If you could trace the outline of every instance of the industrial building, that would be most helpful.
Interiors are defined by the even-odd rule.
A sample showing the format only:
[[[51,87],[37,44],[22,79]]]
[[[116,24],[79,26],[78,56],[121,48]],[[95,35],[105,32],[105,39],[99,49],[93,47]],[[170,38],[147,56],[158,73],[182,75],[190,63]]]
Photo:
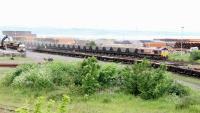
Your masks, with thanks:
[[[48,43],[61,44],[67,44],[71,45],[76,43],[76,42],[73,38],[69,37],[37,37],[37,39],[36,37],[34,41],[44,42]]]
[[[166,43],[167,42],[145,42],[144,45],[144,47],[150,47],[163,48],[167,46]]]
[[[36,34],[32,34],[32,32],[30,31],[2,31],[3,36],[4,35],[7,35],[13,37],[13,40],[22,41],[32,41],[38,36]]]

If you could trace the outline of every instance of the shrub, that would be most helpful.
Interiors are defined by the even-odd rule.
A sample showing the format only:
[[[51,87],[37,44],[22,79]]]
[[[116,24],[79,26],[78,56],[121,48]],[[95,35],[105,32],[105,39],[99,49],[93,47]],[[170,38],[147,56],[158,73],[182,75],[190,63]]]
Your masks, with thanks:
[[[141,96],[144,99],[155,99],[160,97],[166,94],[175,94],[180,96],[184,96],[188,94],[188,92],[185,87],[175,83],[170,79],[168,77],[165,73],[166,68],[163,64],[159,69],[153,69],[150,64],[149,61],[145,60],[140,63],[135,64],[131,66],[128,66],[122,69],[120,69],[112,65],[108,65],[101,67],[98,62],[96,58],[91,57],[84,60],[83,62],[75,64],[67,64],[60,62],[51,62],[39,65],[40,64],[30,65],[24,65],[20,66],[12,73],[4,79],[4,85],[22,89],[29,89],[33,91],[42,91],[51,90],[60,86],[64,87],[68,87],[71,92],[75,92],[79,94],[82,93],[89,95],[94,93],[100,89],[114,87],[116,88],[121,87],[128,92],[132,94]]]
[[[138,85],[138,75],[134,73],[132,69],[128,67],[127,67],[123,69],[121,73],[121,76],[123,76],[123,85],[126,91],[127,91],[132,94],[137,95],[139,94]]]
[[[58,86],[65,86],[69,85],[72,81],[72,76],[71,78],[68,74],[68,68],[67,64],[66,64],[59,62],[52,62],[46,65],[48,66],[44,68],[46,68],[51,72],[49,73],[51,77],[53,83]]]
[[[164,72],[165,71],[161,71],[161,69],[156,69],[158,70],[149,71],[145,71],[140,74],[140,77],[138,81],[139,81],[138,84],[138,89],[140,93],[140,96],[144,99],[153,99],[158,98],[162,96],[167,93],[168,89],[170,86],[171,82],[167,77]]]
[[[111,103],[112,101],[112,99],[110,98],[104,98],[102,102],[105,103]]]
[[[116,84],[114,82],[116,74],[117,74],[116,67],[115,67],[112,65],[107,65],[102,68],[104,69],[101,69],[99,75],[98,80],[101,86],[106,87]]]
[[[68,96],[64,95],[62,99],[62,100],[59,105],[58,112],[56,113],[68,113],[68,108],[67,110],[68,106],[67,108],[69,101],[70,103],[70,98]]]
[[[3,85],[8,86],[14,82],[12,81],[16,78],[14,77],[21,76],[19,75],[23,72],[29,71],[29,70],[37,67],[37,65],[35,64],[23,64],[19,66],[18,66],[15,71],[14,71],[10,73],[5,77],[3,81]]]
[[[80,72],[81,74],[81,66],[80,65],[82,64],[78,63],[71,63],[66,65],[68,75],[72,78],[75,85],[81,85],[82,81],[82,78]]]
[[[38,97],[34,103],[33,102],[34,106],[34,108],[31,112],[30,108],[26,107],[22,107],[17,109],[16,110],[17,113],[68,113],[68,105],[70,101],[70,98],[67,96],[65,94],[60,102],[57,102],[57,106],[56,103],[54,100],[45,101],[47,100],[43,97]],[[47,102],[47,106],[46,104]]]
[[[168,91],[170,94],[174,94],[181,97],[189,95],[189,93],[188,89],[184,86],[178,83],[173,83],[169,89]]]
[[[73,67],[69,68],[67,67],[71,67],[69,65],[59,62],[51,62],[49,63],[43,64],[41,65],[37,64],[31,65],[33,64],[28,64],[19,66],[16,70],[4,78],[3,83],[4,85],[8,86],[12,86],[24,89],[25,88],[37,90],[46,89],[51,89],[55,87],[56,86],[66,86],[72,83],[73,81],[73,76],[69,76],[68,72],[69,73],[72,74],[72,68],[74,69]],[[68,70],[71,69],[70,71]]]
[[[15,77],[15,78],[12,83],[11,85],[18,88],[27,88],[31,89],[29,88],[36,90],[48,89],[52,89],[54,86],[53,81],[52,83],[50,75],[49,70],[43,69],[33,68],[35,69],[32,69],[28,71],[22,72],[20,76]]]
[[[98,76],[99,78],[99,73],[100,65],[98,63],[96,58],[95,57],[91,57],[86,59],[81,63],[81,73],[82,83],[82,87],[85,93],[87,94],[91,94],[95,92],[99,87]]]
[[[145,60],[142,62],[134,65],[130,68],[128,68],[128,67],[123,70],[122,74],[124,77],[124,85],[126,90],[131,93],[135,95],[139,95],[144,99],[154,99],[158,98],[167,93],[168,90],[172,82],[167,76],[165,73],[165,66],[161,66],[161,67],[157,69],[153,69],[148,61]]]
[[[198,50],[194,50],[196,51],[192,51],[190,54],[190,59],[193,60],[199,60],[200,58],[200,51]]]

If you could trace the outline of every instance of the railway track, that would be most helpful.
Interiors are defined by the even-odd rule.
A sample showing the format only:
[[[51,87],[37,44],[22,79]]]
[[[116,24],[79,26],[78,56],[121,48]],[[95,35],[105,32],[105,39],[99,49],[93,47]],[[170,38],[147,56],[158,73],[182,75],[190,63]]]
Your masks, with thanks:
[[[6,63],[0,63],[0,67],[9,67],[14,68],[18,66],[20,64],[16,64]]]
[[[56,54],[66,56],[82,58],[92,57],[93,56],[97,58],[99,60],[103,61],[116,62],[120,62],[126,64],[131,64],[143,61],[141,59],[137,59],[132,57],[122,56],[113,56],[97,54],[85,53],[71,51],[57,50],[51,49],[41,48],[39,49],[34,49],[33,51],[45,53]],[[151,65],[156,68],[160,66],[161,64],[165,63],[168,71],[173,72],[184,75],[191,76],[195,77],[200,78],[200,69],[192,68],[183,64],[184,63],[171,62],[163,61],[151,60]]]

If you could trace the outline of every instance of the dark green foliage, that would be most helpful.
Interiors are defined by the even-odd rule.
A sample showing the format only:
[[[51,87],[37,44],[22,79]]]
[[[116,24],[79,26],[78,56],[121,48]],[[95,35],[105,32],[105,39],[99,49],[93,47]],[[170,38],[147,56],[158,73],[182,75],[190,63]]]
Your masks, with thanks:
[[[104,68],[100,70],[102,71],[100,71],[98,80],[101,86],[102,86],[106,87],[111,86],[115,84],[114,81],[115,83],[115,77],[117,73],[116,67],[112,66],[113,65],[109,65],[104,67],[102,67]]]
[[[200,51],[199,50],[195,50],[191,52],[190,55],[190,59],[193,60],[199,60],[200,58]]]
[[[171,82],[167,77],[165,74],[165,72],[160,69],[156,69],[158,70],[149,71],[145,71],[143,72],[138,76],[140,76],[138,84],[138,89],[140,92],[140,96],[144,99],[153,99],[158,98],[162,96],[167,93],[168,89],[170,86]]]
[[[104,103],[108,103],[112,102],[111,98],[104,98],[102,102]]]
[[[123,69],[121,73],[124,79],[123,85],[126,91],[127,91],[132,94],[137,95],[139,94],[138,87],[138,75],[134,73],[132,69],[128,67],[124,68],[126,69]]]
[[[65,85],[63,86],[68,85],[71,83],[71,79],[69,78],[72,78],[68,75],[67,71],[68,73],[68,66],[66,64],[59,62],[52,62],[54,63],[50,62],[52,63],[47,64],[47,68],[49,69],[51,76],[52,81],[55,85],[60,86]]]
[[[81,64],[80,63],[76,64],[71,63],[66,65],[68,75],[72,78],[74,84],[78,86],[80,86],[82,83],[82,78],[80,73],[81,69],[81,65],[80,67]]]
[[[91,57],[89,58],[84,60],[81,64],[81,73],[82,83],[82,87],[85,93],[87,94],[91,94],[95,92],[99,87],[98,76],[99,78],[99,72],[100,66],[97,62],[97,59],[95,57]]]
[[[178,83],[173,83],[169,89],[168,91],[170,94],[174,94],[182,97],[185,96],[189,95],[189,93],[187,92],[189,92],[187,88],[184,86]]]
[[[51,81],[51,77],[49,71],[44,69],[39,69],[39,66],[38,68],[34,68],[28,71],[26,71],[20,74],[20,76],[15,77],[15,78],[12,83],[11,85],[17,88],[30,88],[36,90],[48,89],[52,89],[54,86],[53,82]]]
[[[150,67],[149,63],[147,63],[149,62],[145,60],[141,63],[138,63],[134,65],[131,67],[126,67],[123,71],[122,69],[122,73],[121,73],[124,78],[124,84],[123,84],[125,89],[132,94],[137,95],[141,93],[139,90],[139,84],[142,84],[140,83],[141,81],[141,76],[142,78],[141,74],[144,73],[142,72],[146,70],[147,71]]]
[[[86,42],[86,46],[88,46],[95,47],[96,45],[95,41],[91,41],[87,43]]]
[[[155,99],[160,97],[168,93],[169,89],[173,89],[171,85],[174,82],[170,79],[169,79],[165,72],[166,67],[163,64],[160,68],[156,69],[153,69],[148,61],[144,60],[143,62],[133,65],[130,69],[130,67],[125,68],[122,72],[122,74],[124,78],[124,88],[129,92],[135,95],[139,95],[144,99]],[[183,92],[187,92],[187,91],[183,89],[179,89]],[[178,93],[177,95],[179,95]]]
[[[69,76],[72,72],[68,73],[69,68],[68,64],[66,64],[58,62],[50,62],[45,64],[39,65],[40,64],[30,65],[22,65],[17,68],[14,72],[4,78],[4,80],[3,84],[7,86],[11,86],[24,89],[25,88],[37,90],[48,89],[52,89],[56,86],[65,86],[69,85],[72,81],[72,76]]]
[[[122,89],[132,94],[137,95],[144,99],[155,99],[160,97],[166,94],[174,94],[179,96],[183,96],[188,95],[187,89],[183,86],[179,84],[173,82],[165,73],[166,68],[164,64],[159,68],[155,69],[151,67],[150,62],[144,59],[141,63],[133,64],[135,65],[120,68],[113,65],[109,65],[101,66],[95,57],[91,57],[86,59],[80,63],[72,64],[74,63],[69,63],[55,62],[55,61],[42,64],[26,65],[22,65],[17,68],[14,72],[4,78],[3,84],[6,86],[11,86],[15,88],[31,90],[36,91],[42,91],[51,90],[57,88],[68,88],[72,93],[74,92],[80,94],[85,94],[89,95],[94,93],[97,91],[116,90]]]
[[[18,67],[17,68],[14,72],[8,74],[4,80],[3,83],[5,86],[9,86],[11,83],[12,85],[12,83],[15,78],[15,77],[20,76],[21,73],[24,72],[29,71],[29,70],[34,68],[37,66],[34,64],[23,64]]]

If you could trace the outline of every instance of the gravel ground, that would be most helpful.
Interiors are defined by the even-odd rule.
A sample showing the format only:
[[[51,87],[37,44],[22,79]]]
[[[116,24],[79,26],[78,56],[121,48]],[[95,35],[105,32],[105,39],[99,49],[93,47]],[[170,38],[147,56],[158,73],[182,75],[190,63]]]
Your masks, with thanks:
[[[30,51],[27,51],[26,54],[27,57],[32,59],[37,62],[41,62],[44,61],[44,58],[48,59],[49,58],[53,58],[55,60],[70,61],[75,61],[80,60],[80,61],[83,59],[79,58],[69,57],[67,56],[55,55],[43,53],[34,52]]]

